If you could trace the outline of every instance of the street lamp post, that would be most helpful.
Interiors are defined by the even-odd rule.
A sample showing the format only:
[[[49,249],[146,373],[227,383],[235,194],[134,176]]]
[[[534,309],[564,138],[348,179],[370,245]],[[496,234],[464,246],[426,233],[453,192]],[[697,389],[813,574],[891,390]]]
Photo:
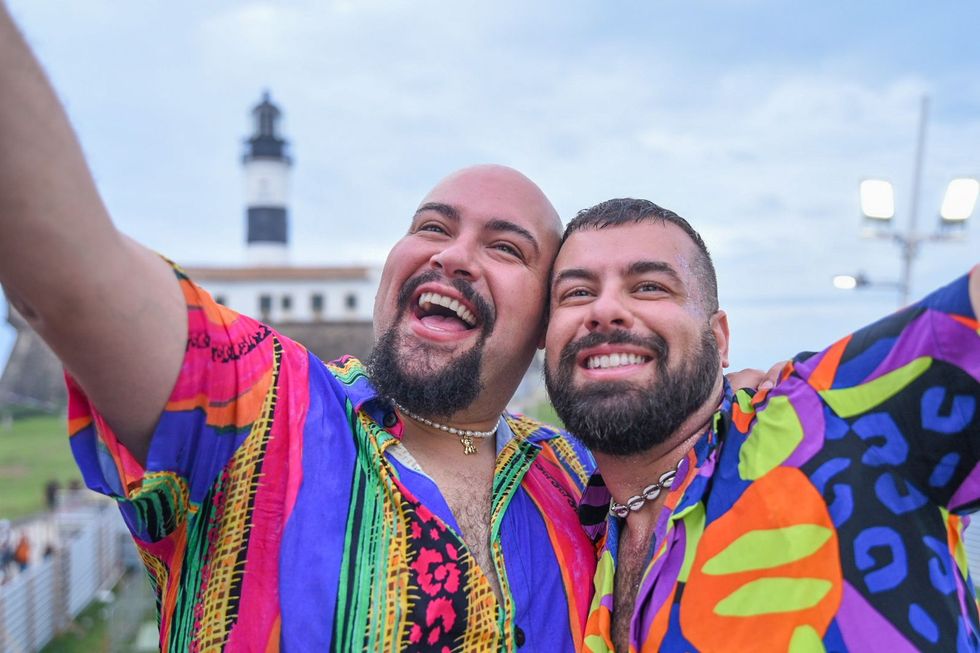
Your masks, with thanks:
[[[899,281],[882,282],[872,281],[863,273],[853,276],[839,275],[834,278],[834,286],[843,289],[851,289],[872,286],[889,286],[899,289],[901,306],[907,305],[910,296],[913,264],[923,243],[933,241],[946,241],[963,239],[962,231],[975,206],[980,185],[976,179],[968,178],[953,179],[947,188],[940,211],[940,223],[937,230],[931,233],[921,233],[917,231],[918,212],[928,111],[928,97],[924,96],[921,105],[909,216],[906,233],[902,233],[894,229],[895,206],[893,185],[886,180],[868,179],[861,182],[860,189],[862,213],[867,225],[873,227],[865,232],[865,236],[890,240],[899,246],[902,265]]]

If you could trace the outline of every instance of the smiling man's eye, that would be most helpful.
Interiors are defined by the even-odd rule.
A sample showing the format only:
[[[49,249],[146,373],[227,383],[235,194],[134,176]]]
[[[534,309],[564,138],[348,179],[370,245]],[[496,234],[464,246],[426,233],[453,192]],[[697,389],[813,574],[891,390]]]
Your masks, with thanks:
[[[523,255],[521,251],[516,247],[508,243],[500,242],[502,243],[496,243],[492,246],[498,250],[515,257],[523,260]]]
[[[427,223],[420,225],[417,229],[418,232],[428,232],[444,234],[448,232],[446,230],[442,225],[435,223]]]
[[[664,291],[665,289],[661,284],[653,282],[645,282],[637,285],[637,291],[642,292],[653,292]]]
[[[590,297],[591,293],[585,288],[575,288],[564,292],[559,295],[562,300],[571,300]]]

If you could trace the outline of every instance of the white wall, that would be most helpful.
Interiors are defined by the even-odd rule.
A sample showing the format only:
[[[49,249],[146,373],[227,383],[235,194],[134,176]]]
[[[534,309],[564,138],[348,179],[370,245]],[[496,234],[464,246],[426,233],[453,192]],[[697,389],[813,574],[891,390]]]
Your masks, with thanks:
[[[325,321],[368,320],[372,318],[374,297],[377,290],[377,279],[372,276],[368,279],[331,281],[327,280],[260,281],[237,282],[205,281],[200,284],[217,299],[222,299],[224,304],[235,311],[258,318],[274,321],[313,321],[317,319],[312,309],[312,295],[319,293],[324,297],[324,309],[319,319]],[[268,316],[260,315],[260,299],[262,295],[270,295],[272,302],[271,311]],[[287,311],[283,309],[283,296],[291,296],[291,308]],[[355,308],[348,308],[346,299],[349,294],[356,298]]]

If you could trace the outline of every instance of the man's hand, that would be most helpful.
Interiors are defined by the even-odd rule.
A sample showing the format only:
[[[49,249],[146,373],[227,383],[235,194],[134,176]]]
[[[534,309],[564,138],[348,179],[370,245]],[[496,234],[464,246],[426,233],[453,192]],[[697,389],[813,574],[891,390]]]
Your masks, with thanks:
[[[763,373],[761,370],[749,368],[725,375],[731,386],[735,389],[747,388],[762,391],[768,390],[774,387],[778,382],[782,370],[789,362],[787,359],[772,366],[767,372]]]

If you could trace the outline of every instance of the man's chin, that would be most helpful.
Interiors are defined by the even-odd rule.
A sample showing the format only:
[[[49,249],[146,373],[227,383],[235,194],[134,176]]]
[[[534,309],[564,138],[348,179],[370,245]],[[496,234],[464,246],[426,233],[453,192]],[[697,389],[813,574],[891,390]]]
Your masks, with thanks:
[[[422,381],[435,375],[442,374],[449,370],[456,361],[470,352],[473,348],[467,348],[448,346],[443,343],[434,343],[422,341],[409,341],[403,338],[395,351],[395,358],[400,369],[407,375],[415,377]]]
[[[627,381],[615,380],[606,380],[602,381],[593,381],[586,383],[580,383],[572,387],[572,393],[581,400],[586,401],[592,407],[599,409],[608,404],[615,405],[624,404],[629,405],[633,400],[634,396],[644,394],[641,387]]]
[[[479,347],[448,351],[431,343],[406,338],[394,331],[389,331],[381,336],[376,344],[368,365],[370,375],[378,391],[395,400],[413,412],[429,416],[450,415],[468,406],[478,397],[481,390],[481,352]]]

